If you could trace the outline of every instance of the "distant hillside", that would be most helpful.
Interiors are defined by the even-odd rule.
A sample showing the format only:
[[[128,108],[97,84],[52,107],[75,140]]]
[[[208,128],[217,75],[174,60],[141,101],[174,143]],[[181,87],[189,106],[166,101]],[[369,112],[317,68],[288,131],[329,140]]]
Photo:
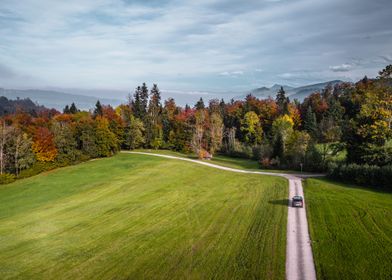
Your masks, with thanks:
[[[15,100],[16,98],[24,99],[28,98],[39,105],[42,105],[48,108],[54,108],[58,110],[62,111],[65,106],[70,105],[73,101],[79,109],[86,110],[93,108],[98,99],[103,104],[109,104],[113,106],[117,106],[123,102],[121,100],[104,98],[99,98],[97,97],[72,94],[57,91],[47,90],[40,90],[32,89],[26,90],[4,89],[0,88],[0,96],[8,97],[6,98]]]
[[[290,94],[290,99],[297,99],[301,101],[314,92],[323,90],[325,87],[329,85],[334,86],[337,84],[343,83],[343,81],[339,80],[332,80],[334,81],[329,81],[327,82],[310,85],[299,87],[294,89],[295,93],[296,94]]]
[[[285,91],[287,96],[289,96],[291,100],[297,99],[301,101],[311,94],[317,91],[320,91],[325,88],[329,84],[333,86],[340,83],[344,81],[336,80],[326,82],[314,84],[298,87],[292,87],[285,85],[280,85],[276,84],[269,88],[267,87],[262,87],[254,89],[247,93],[241,96],[237,97],[237,99],[243,99],[246,95],[250,93],[256,97],[264,99],[270,97],[275,98],[278,90],[283,87]]]
[[[37,105],[29,99],[22,99],[10,100],[3,96],[0,96],[0,116],[2,116],[8,114],[12,114],[18,111],[18,110],[30,113],[37,112],[44,109],[43,105],[42,107]]]

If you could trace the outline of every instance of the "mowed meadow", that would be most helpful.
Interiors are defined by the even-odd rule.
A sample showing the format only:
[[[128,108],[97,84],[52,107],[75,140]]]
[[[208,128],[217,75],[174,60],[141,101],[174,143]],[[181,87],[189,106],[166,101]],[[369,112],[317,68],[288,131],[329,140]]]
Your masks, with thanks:
[[[312,241],[313,252],[318,278],[323,279],[391,279],[392,273],[392,193],[357,187],[324,179],[307,179],[304,187],[309,227]]]
[[[114,279],[184,279],[253,279],[257,278],[283,279],[285,270],[287,206],[283,203],[287,197],[287,181],[283,178],[233,173],[185,162],[140,155],[120,154],[110,158],[100,159],[56,170],[0,187],[0,279]]]

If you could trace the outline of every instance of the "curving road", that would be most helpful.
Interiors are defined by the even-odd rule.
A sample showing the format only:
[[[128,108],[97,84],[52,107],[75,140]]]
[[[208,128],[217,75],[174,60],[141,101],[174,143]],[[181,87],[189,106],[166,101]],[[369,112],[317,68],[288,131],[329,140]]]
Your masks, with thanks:
[[[299,195],[303,196],[303,191],[301,178],[324,176],[320,174],[309,175],[299,174],[273,173],[269,172],[244,170],[221,166],[207,162],[185,158],[174,156],[150,153],[142,152],[137,152],[123,151],[121,153],[138,154],[161,157],[186,161],[195,163],[223,170],[240,173],[257,174],[283,177],[289,180],[288,220],[287,227],[286,267],[286,280],[316,280],[316,275],[313,258],[310,238],[308,230],[308,225],[305,208],[306,205],[304,200],[304,208],[297,208],[291,207],[291,198],[295,195]]]

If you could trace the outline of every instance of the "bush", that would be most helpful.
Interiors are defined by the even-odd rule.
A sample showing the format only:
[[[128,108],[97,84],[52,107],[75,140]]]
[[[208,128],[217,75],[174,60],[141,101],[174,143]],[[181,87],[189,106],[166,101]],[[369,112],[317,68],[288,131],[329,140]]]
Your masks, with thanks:
[[[329,164],[328,169],[328,175],[329,177],[347,182],[365,186],[369,186],[379,188],[384,188],[392,190],[392,165],[385,166],[367,165],[349,164],[345,165]]]
[[[1,174],[0,177],[0,184],[6,184],[11,183],[15,181],[15,176],[14,174],[4,173],[6,174]]]
[[[279,157],[276,157],[271,159],[267,157],[263,157],[259,162],[261,168],[264,169],[283,169],[286,167],[283,163],[282,165]]]
[[[320,172],[325,171],[325,166],[323,166],[323,162],[321,153],[318,150],[314,144],[310,144],[306,152],[305,156],[304,165],[303,167],[304,171]]]
[[[42,162],[38,161],[28,169],[22,170],[19,175],[18,178],[25,178],[33,176],[46,171],[52,170],[58,167],[59,167],[60,164],[56,164],[55,162]]]
[[[255,154],[256,154],[258,153],[257,149],[254,151],[252,146],[247,145],[240,142],[236,142],[233,148],[224,147],[221,152],[224,154],[234,157],[250,159],[254,158]]]

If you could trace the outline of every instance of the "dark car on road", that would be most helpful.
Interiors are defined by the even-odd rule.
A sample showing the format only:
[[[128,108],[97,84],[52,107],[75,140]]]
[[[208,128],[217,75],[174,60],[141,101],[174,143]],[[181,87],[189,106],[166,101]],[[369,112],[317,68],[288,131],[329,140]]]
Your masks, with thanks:
[[[292,199],[292,207],[303,207],[303,197],[301,196],[294,196]]]

